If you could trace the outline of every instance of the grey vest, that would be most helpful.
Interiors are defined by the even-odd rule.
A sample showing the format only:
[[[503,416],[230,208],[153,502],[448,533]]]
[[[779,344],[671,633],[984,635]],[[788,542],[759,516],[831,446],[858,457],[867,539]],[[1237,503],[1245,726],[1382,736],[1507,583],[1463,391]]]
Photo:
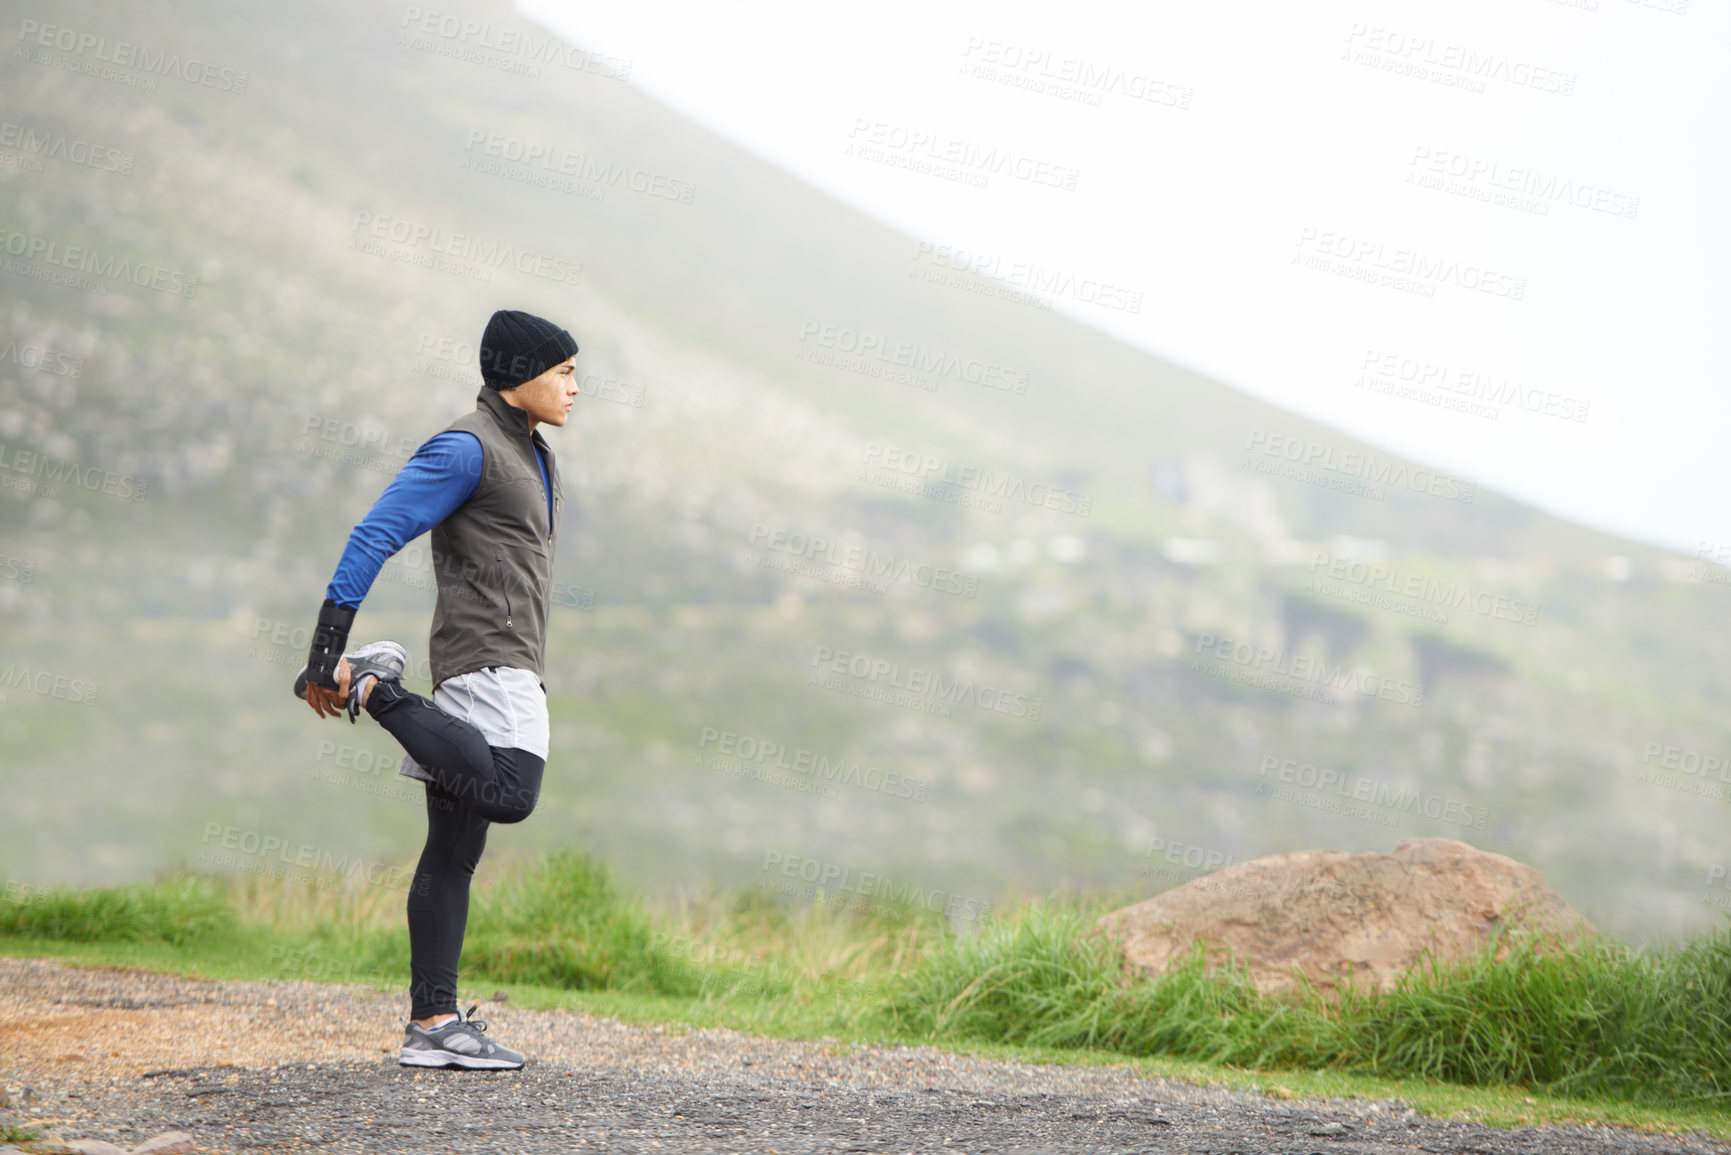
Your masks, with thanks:
[[[482,474],[475,494],[430,532],[437,594],[429,647],[432,684],[487,667],[506,666],[527,669],[542,677],[555,537],[562,499],[555,458],[538,432],[530,433],[528,414],[506,403],[495,389],[482,387],[474,411],[454,421],[446,430],[474,433],[484,454]],[[544,450],[553,497],[552,520],[534,447]]]

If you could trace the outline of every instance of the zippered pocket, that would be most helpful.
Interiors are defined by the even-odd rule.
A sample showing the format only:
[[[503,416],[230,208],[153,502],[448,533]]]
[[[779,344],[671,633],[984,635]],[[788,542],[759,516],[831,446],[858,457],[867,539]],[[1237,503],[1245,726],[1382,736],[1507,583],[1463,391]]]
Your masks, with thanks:
[[[507,614],[506,623],[507,628],[512,626],[512,613],[508,590],[503,569],[502,549],[496,548],[496,566],[502,594],[504,597]]]

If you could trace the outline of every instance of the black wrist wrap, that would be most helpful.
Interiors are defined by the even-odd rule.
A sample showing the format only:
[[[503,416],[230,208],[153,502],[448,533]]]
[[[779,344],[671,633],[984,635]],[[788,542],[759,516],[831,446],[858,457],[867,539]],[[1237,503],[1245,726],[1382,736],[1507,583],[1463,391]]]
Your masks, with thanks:
[[[357,612],[355,608],[338,605],[328,597],[320,610],[313,636],[307,663],[307,679],[310,684],[317,684],[334,690],[338,688],[336,670],[347,644],[351,627]]]

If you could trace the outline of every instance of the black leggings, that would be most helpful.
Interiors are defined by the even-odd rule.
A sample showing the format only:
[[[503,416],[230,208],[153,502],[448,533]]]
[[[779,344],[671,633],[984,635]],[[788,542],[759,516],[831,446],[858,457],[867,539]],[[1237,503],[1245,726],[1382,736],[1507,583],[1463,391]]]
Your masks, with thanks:
[[[374,686],[365,708],[436,781],[426,783],[428,835],[406,903],[411,953],[411,1019],[455,1012],[458,966],[466,925],[471,880],[485,847],[488,826],[493,822],[516,823],[528,817],[537,803],[545,760],[527,750],[489,746],[479,730],[396,684],[381,681]]]

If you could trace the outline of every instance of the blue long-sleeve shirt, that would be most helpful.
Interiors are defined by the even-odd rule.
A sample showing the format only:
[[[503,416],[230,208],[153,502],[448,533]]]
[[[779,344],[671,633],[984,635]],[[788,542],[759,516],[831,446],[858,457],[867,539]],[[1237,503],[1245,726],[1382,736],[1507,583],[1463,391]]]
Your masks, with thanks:
[[[351,534],[326,594],[341,606],[358,608],[386,560],[418,536],[444,520],[474,495],[478,488],[484,461],[479,438],[466,431],[446,431],[431,438],[415,452]],[[552,517],[551,490],[545,458],[537,446],[537,456]]]

